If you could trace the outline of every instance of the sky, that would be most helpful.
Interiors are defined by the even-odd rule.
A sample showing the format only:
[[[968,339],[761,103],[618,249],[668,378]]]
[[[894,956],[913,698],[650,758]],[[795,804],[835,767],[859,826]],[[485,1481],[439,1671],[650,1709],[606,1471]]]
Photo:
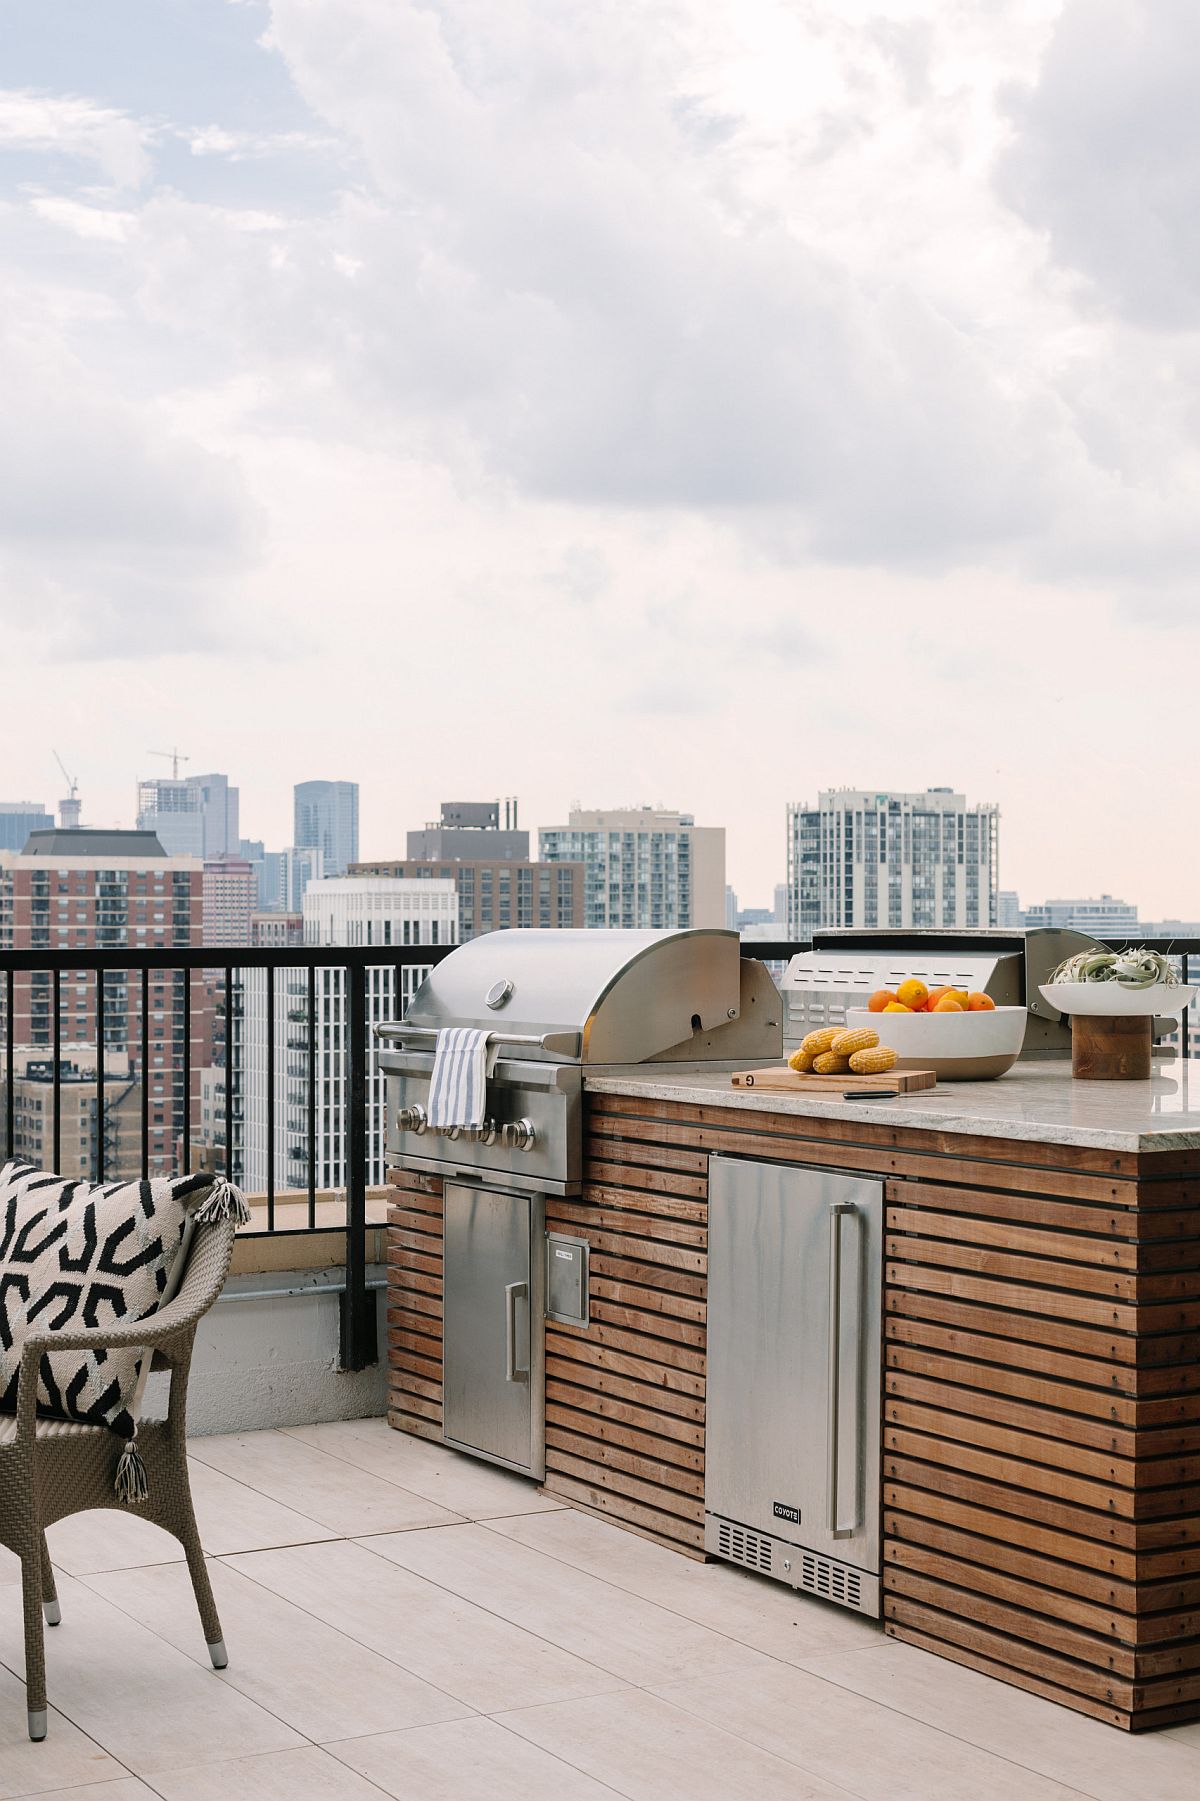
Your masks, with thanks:
[[[360,781],[363,855],[391,856],[443,800],[519,795],[523,825],[562,824],[570,806],[667,805],[727,828],[728,874],[744,905],[767,904],[785,869],[785,806],[828,787],[953,788],[1001,806],[1000,882],[1026,900],[1114,892],[1147,917],[1200,918],[1200,838],[1190,823],[1189,725],[1200,634],[1200,8],[1188,0],[227,0],[0,0],[0,658],[0,798],[54,801],[63,788],[55,750],[79,779],[87,824],[132,824],[135,787],[172,747],[241,785],[243,831],[277,846],[291,840],[291,784],[320,776]]]

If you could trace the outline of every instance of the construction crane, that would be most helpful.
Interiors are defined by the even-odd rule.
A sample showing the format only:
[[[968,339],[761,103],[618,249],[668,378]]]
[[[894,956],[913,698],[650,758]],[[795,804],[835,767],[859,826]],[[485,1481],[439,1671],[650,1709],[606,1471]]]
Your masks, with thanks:
[[[172,762],[172,780],[179,780],[179,766],[181,762],[185,763],[190,760],[189,756],[179,753],[176,748],[171,751],[148,751],[147,754],[168,759]]]
[[[54,749],[53,754],[68,785],[68,795],[59,802],[60,825],[65,829],[77,829],[80,823],[81,811],[81,803],[78,797],[78,779],[71,776],[58,752]]]

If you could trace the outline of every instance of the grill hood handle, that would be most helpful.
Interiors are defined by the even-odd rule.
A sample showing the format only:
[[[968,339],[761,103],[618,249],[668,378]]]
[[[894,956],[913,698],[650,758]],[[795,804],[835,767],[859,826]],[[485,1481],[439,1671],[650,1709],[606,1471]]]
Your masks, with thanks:
[[[574,1031],[561,1031],[542,1034],[520,1034],[490,1031],[490,1042],[497,1045],[540,1049],[550,1054],[568,1058],[578,1058],[581,1047],[581,1035]],[[401,1022],[389,1022],[376,1026],[375,1031],[379,1039],[403,1042],[407,1039],[437,1040],[438,1028],[412,1025]]]

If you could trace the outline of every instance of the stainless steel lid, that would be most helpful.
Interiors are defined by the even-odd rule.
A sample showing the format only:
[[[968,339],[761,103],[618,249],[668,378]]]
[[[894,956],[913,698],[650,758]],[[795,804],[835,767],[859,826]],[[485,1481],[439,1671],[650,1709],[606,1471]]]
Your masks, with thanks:
[[[414,998],[403,1023],[379,1028],[379,1037],[410,1040],[455,1025],[478,1025],[521,1047],[521,1055],[599,1063],[637,1063],[738,1017],[741,991],[740,950],[736,932],[714,929],[670,931],[524,930],[495,931],[471,940],[435,966]]]

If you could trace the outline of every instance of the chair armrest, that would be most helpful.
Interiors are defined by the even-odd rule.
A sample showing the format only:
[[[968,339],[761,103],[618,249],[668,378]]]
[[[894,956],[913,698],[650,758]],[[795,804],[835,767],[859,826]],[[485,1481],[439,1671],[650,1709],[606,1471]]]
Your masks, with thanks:
[[[41,1359],[48,1354],[71,1351],[81,1352],[120,1349],[145,1349],[150,1352],[196,1324],[206,1308],[196,1306],[195,1298],[181,1294],[163,1308],[142,1318],[72,1331],[47,1331],[28,1335],[22,1349],[17,1410],[17,1442],[32,1441],[35,1435],[37,1380]]]

